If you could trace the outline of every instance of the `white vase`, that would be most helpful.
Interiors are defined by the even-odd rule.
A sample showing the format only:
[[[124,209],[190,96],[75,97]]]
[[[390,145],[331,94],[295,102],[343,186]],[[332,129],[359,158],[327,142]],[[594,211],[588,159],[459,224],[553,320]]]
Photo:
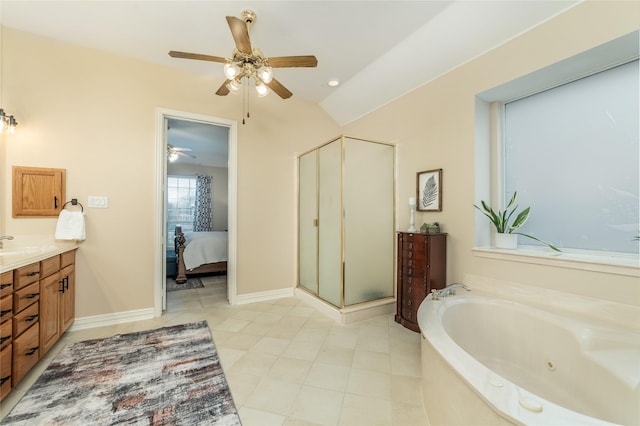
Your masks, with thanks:
[[[502,233],[495,233],[495,247],[501,249],[516,249],[518,245],[518,234]]]

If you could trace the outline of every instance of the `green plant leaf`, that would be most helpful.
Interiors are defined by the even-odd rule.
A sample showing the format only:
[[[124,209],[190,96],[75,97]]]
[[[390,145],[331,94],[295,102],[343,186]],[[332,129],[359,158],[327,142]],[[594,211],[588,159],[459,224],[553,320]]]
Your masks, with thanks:
[[[530,211],[530,207],[527,207],[527,208],[518,214],[515,219],[513,223],[509,228],[510,232],[519,228],[526,222],[529,216]]]
[[[526,234],[522,233],[514,233],[516,234],[524,236],[544,244],[546,245],[553,250],[559,252],[561,252],[561,250],[555,246],[543,240],[537,238],[531,235]]]

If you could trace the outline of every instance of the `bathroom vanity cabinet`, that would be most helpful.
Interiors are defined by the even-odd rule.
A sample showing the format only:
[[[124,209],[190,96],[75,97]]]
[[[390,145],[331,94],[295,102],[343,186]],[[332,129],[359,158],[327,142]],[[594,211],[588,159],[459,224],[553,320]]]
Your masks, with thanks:
[[[432,289],[441,289],[445,287],[446,283],[446,233],[430,234],[399,232],[397,236],[397,309],[395,317],[395,321],[407,328],[414,331],[419,332],[417,313],[420,304]]]
[[[59,339],[73,321],[75,316],[75,248],[0,274],[0,303],[2,307],[0,321],[0,399],[4,398],[12,390]]]

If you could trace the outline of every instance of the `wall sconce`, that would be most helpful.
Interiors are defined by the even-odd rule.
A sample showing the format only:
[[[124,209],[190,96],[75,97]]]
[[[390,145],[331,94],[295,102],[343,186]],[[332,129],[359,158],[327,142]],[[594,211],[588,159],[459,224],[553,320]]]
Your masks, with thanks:
[[[17,122],[13,115],[6,115],[3,109],[0,109],[0,132],[8,134],[15,134],[15,129],[18,123]]]

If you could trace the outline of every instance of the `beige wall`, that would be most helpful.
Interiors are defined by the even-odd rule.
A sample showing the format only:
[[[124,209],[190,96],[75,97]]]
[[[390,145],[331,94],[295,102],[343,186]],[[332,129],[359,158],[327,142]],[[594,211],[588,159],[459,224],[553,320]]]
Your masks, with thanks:
[[[194,176],[198,174],[207,175],[212,177],[212,201],[213,231],[224,231],[228,230],[228,169],[223,167],[214,167],[200,166],[177,163],[167,163],[167,175],[174,175]]]
[[[251,120],[238,127],[238,294],[294,287],[296,280],[296,155],[341,134],[398,143],[398,169],[399,229],[408,227],[407,199],[415,192],[415,172],[443,167],[444,210],[440,213],[417,213],[416,223],[439,221],[449,234],[448,280],[453,283],[467,273],[526,283],[640,305],[640,285],[637,278],[487,259],[474,256],[474,98],[475,94],[639,28],[640,12],[636,2],[587,2],[341,129],[320,108],[295,98],[283,102],[273,95],[252,103]],[[0,150],[3,160],[0,226],[14,234],[53,234],[55,219],[12,219],[10,208],[10,165],[67,168],[67,196],[85,202],[88,195],[108,195],[110,209],[90,209],[87,214],[87,239],[79,249],[77,312],[79,317],[153,307],[153,225],[155,137],[155,108],[159,107],[240,120],[241,97],[218,98],[210,94],[222,82],[105,53],[61,43],[6,29],[4,44],[4,108],[19,117],[19,134],[4,140]]]
[[[582,271],[475,257],[471,251],[474,244],[474,193],[475,175],[474,164],[475,124],[474,99],[476,94],[640,28],[640,8],[637,2],[585,2],[547,23],[453,71],[363,118],[346,126],[344,133],[398,142],[399,164],[398,173],[399,229],[408,228],[408,197],[415,194],[416,172],[443,167],[443,211],[439,213],[417,212],[415,223],[439,221],[448,234],[448,282],[460,281],[465,273],[536,285],[640,306],[640,280],[636,277]]]
[[[10,205],[11,165],[66,168],[67,172],[67,198],[76,198],[85,205],[87,240],[81,243],[77,258],[77,316],[82,317],[153,308],[154,229],[156,113],[158,107],[236,120],[241,119],[241,96],[216,97],[213,93],[223,78],[207,78],[107,53],[68,44],[4,28],[4,108],[18,117],[18,134],[2,139],[2,190],[0,201],[4,231],[16,235],[54,235],[56,219],[12,219]],[[294,97],[284,101],[274,95],[251,103],[251,116],[246,125],[238,125],[237,289],[239,294],[293,287],[295,281],[295,152],[310,148],[340,133],[334,121],[317,106]],[[109,209],[88,209],[86,203],[88,195],[109,196]]]

